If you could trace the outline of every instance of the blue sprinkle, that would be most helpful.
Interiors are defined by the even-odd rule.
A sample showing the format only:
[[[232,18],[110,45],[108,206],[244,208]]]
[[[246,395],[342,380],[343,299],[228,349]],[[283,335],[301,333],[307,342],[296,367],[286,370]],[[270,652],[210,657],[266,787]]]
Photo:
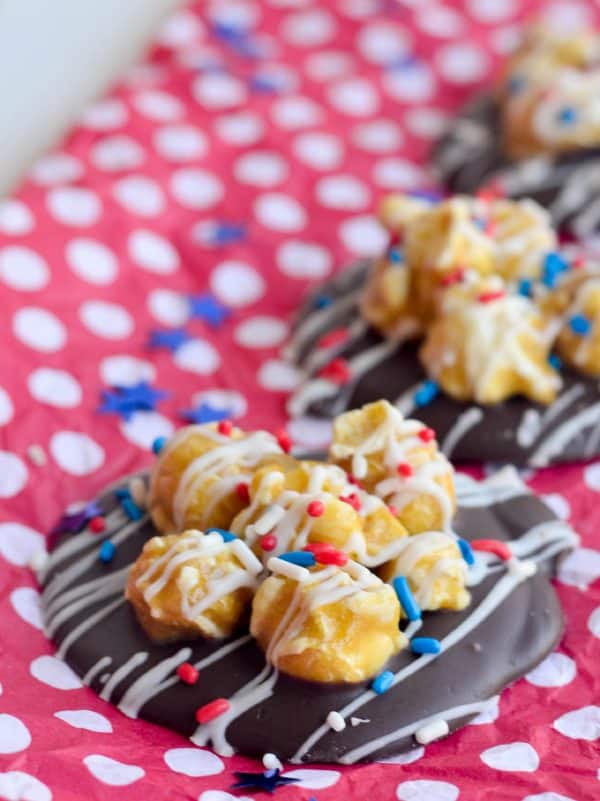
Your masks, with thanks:
[[[460,537],[457,542],[463,558],[467,565],[472,566],[475,562],[475,558],[470,543]]]
[[[531,279],[527,278],[524,278],[519,281],[518,290],[519,294],[525,297],[531,297],[533,284]]]
[[[101,562],[108,563],[112,561],[116,553],[116,548],[114,544],[109,540],[105,540],[102,544],[99,550],[99,558]]]
[[[389,690],[392,685],[394,678],[394,673],[390,671],[384,671],[373,680],[371,684],[371,689],[378,694],[383,694]]]
[[[167,437],[162,436],[155,439],[152,445],[152,450],[155,455],[159,455],[165,446],[167,442]]]
[[[569,263],[557,252],[550,252],[545,256],[542,273],[542,279],[545,286],[549,288],[554,288],[558,276],[563,272],[569,269]]]
[[[566,106],[560,109],[557,115],[557,118],[560,123],[566,125],[570,125],[576,122],[578,116],[576,108]]]
[[[323,309],[328,307],[332,305],[333,301],[331,297],[327,295],[318,295],[314,300],[313,304],[315,308],[319,309]]]
[[[205,534],[216,533],[220,534],[224,542],[229,542],[238,538],[231,532],[227,530],[215,527],[210,527]]]
[[[487,220],[481,217],[477,217],[473,219],[473,223],[481,230],[485,231],[487,227]]]
[[[409,620],[413,621],[421,619],[421,611],[414,597],[407,580],[405,576],[398,576],[393,581],[393,587],[400,603]]]
[[[423,384],[414,394],[413,399],[417,407],[422,407],[427,405],[439,394],[439,386],[434,380],[426,380]]]
[[[131,498],[131,494],[128,487],[122,487],[115,490],[115,496],[121,501],[127,498]]]
[[[554,354],[550,354],[548,358],[548,362],[554,369],[559,370],[562,368],[563,363],[561,359],[558,355]]]
[[[510,94],[519,94],[526,87],[527,81],[524,76],[519,75],[511,76],[508,82],[507,87]]]
[[[583,314],[577,314],[570,318],[569,325],[573,333],[577,335],[584,336],[588,334],[591,330],[592,326],[591,322]]]
[[[426,637],[421,637],[411,639],[411,649],[414,654],[439,654],[441,651],[441,645],[438,639]]]
[[[143,512],[134,502],[131,498],[124,498],[121,502],[122,507],[126,514],[130,520],[135,521],[140,520],[143,516]]]
[[[395,264],[399,264],[403,263],[404,258],[402,249],[395,247],[391,247],[388,254],[389,261]]]
[[[306,551],[293,551],[280,555],[278,558],[290,563],[305,567],[312,567],[317,563],[313,553]]]

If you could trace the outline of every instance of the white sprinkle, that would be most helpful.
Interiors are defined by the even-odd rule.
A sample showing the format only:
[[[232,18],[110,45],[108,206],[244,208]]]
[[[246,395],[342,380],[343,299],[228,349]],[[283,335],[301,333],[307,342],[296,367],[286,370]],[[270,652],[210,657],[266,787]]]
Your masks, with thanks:
[[[524,579],[528,578],[534,575],[537,570],[537,566],[533,560],[520,560],[514,557],[512,557],[507,564],[509,574],[517,578]]]
[[[147,505],[147,492],[145,482],[141,477],[138,476],[131,479],[129,483],[129,489],[133,502],[141,509],[146,509]]]
[[[29,567],[37,576],[45,567],[48,561],[49,557],[48,553],[44,550],[40,550],[33,553],[29,562]]]
[[[370,719],[365,719],[353,716],[350,718],[350,722],[353,727],[355,727],[361,724],[366,723],[370,723]]]
[[[283,766],[281,762],[275,754],[271,753],[265,753],[262,758],[262,764],[266,770],[282,770]]]
[[[422,745],[425,745],[446,736],[449,732],[449,728],[448,724],[445,720],[439,719],[428,724],[417,730],[414,735],[417,742]]]
[[[270,532],[273,527],[280,521],[285,514],[285,510],[282,506],[275,504],[270,505],[256,522],[253,527],[254,531],[261,536]]]
[[[236,539],[230,542],[231,549],[241,563],[251,572],[257,576],[263,569],[262,564],[246,544],[241,539]]]
[[[333,731],[340,732],[346,728],[346,723],[344,719],[337,711],[334,710],[329,712],[326,719],[328,724]]]
[[[46,465],[47,461],[47,457],[45,452],[41,445],[37,444],[31,444],[27,450],[27,454],[31,462],[35,465],[41,467]]]
[[[368,470],[368,464],[366,459],[363,455],[359,453],[355,453],[353,457],[352,465],[353,473],[356,478],[360,479],[364,478],[367,474]]]
[[[310,572],[304,567],[280,559],[276,557],[271,557],[267,563],[267,568],[272,572],[284,576],[300,583],[307,581],[310,577]]]

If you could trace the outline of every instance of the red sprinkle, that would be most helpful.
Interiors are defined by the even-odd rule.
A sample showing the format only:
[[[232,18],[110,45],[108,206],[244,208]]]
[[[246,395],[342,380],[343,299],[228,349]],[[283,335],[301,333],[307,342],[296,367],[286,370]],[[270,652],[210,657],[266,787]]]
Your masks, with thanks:
[[[331,331],[324,335],[319,339],[318,346],[320,348],[330,348],[344,343],[348,338],[348,332],[347,328],[339,328]]]
[[[356,486],[361,489],[364,487],[363,483],[362,481],[351,474],[347,474],[347,478],[348,482]]]
[[[331,543],[323,542],[317,541],[319,542],[310,542],[304,547],[303,551],[308,551],[314,554],[325,552],[332,552],[338,550]]]
[[[238,496],[243,502],[247,504],[250,502],[249,486],[246,482],[241,482],[236,485],[236,492]]]
[[[478,301],[482,303],[486,303],[503,298],[506,294],[504,290],[496,290],[482,293],[477,297]]]
[[[402,462],[397,465],[397,470],[398,474],[406,478],[411,477],[414,472],[412,466],[406,462]]]
[[[352,493],[347,496],[340,496],[339,500],[349,504],[351,506],[358,512],[360,511],[362,504],[361,500],[357,493]]]
[[[465,276],[465,267],[458,267],[446,275],[441,279],[441,286],[447,287],[463,281]]]
[[[230,707],[230,704],[228,700],[224,698],[218,698],[197,709],[195,715],[196,721],[200,724],[204,724],[213,720],[228,711]]]
[[[291,449],[292,445],[292,440],[288,432],[284,429],[280,429],[276,434],[276,438],[278,443],[281,448],[285,453],[289,453]]]
[[[479,540],[474,540],[470,543],[473,550],[491,553],[497,556],[503,561],[507,561],[512,558],[513,554],[511,548],[505,543],[499,540],[493,539],[477,539]]]
[[[260,545],[263,551],[267,551],[268,552],[274,550],[277,545],[277,538],[273,533],[268,533],[263,536],[260,540]]]
[[[339,357],[332,360],[329,364],[322,368],[319,374],[321,377],[329,380],[338,385],[346,384],[351,379],[351,373],[350,368],[346,360],[340,357]]]
[[[348,561],[348,555],[345,553],[336,549],[326,550],[322,550],[314,553],[316,561],[321,564],[329,565],[344,566]]]
[[[177,669],[177,674],[183,682],[189,685],[194,685],[198,680],[199,676],[199,672],[190,662],[183,662]]]
[[[582,256],[576,257],[573,261],[571,266],[575,269],[581,269],[585,267],[586,265],[586,259]]]
[[[418,432],[418,436],[422,441],[427,443],[432,441],[435,439],[436,435],[435,431],[431,428],[425,427]]]
[[[324,504],[321,501],[315,500],[309,503],[306,510],[308,515],[312,517],[319,517],[323,515],[325,510]]]
[[[388,507],[389,512],[394,516],[397,516],[398,514],[398,509],[393,504],[389,504]]]
[[[485,233],[489,236],[493,237],[495,235],[497,226],[496,222],[493,220],[489,220],[486,225],[485,229]]]
[[[218,424],[218,432],[223,435],[228,436],[232,433],[233,424],[231,420],[221,420]]]
[[[499,198],[505,197],[505,191],[500,181],[496,180],[496,181],[491,182],[485,187],[476,192],[475,197],[480,200],[487,202],[495,200]]]
[[[94,533],[100,533],[104,531],[106,527],[106,523],[104,517],[100,516],[96,516],[91,519],[88,524],[90,530]]]

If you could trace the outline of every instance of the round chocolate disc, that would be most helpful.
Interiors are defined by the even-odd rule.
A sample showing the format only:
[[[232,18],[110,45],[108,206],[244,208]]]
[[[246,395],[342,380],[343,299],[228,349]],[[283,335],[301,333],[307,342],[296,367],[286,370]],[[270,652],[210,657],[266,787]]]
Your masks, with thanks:
[[[562,613],[549,579],[559,554],[576,542],[575,534],[510,472],[479,483],[457,475],[459,508],[455,530],[466,539],[486,537],[510,541],[517,559],[507,563],[495,558],[487,565],[479,558],[470,570],[472,601],[465,611],[425,613],[419,636],[437,638],[442,646],[440,655],[416,655],[406,648],[385,666],[395,674],[394,684],[383,696],[370,691],[368,684],[328,685],[307,683],[276,673],[266,665],[263,653],[245,629],[229,640],[197,640],[158,645],[145,635],[123,593],[129,567],[138,556],[146,539],[157,533],[147,516],[131,521],[113,487],[97,500],[108,525],[104,536],[116,546],[111,562],[101,560],[99,535],[87,529],[78,534],[62,534],[43,572],[43,607],[47,632],[57,644],[59,654],[92,689],[126,713],[176,730],[199,745],[213,745],[222,755],[235,751],[257,758],[270,751],[286,761],[351,763],[391,756],[458,728],[482,711],[502,689],[535,666],[558,642],[562,629]],[[229,699],[230,711],[208,725],[198,726],[194,710],[217,698]],[[191,686],[180,681],[175,671],[182,662],[194,663],[201,675]],[[338,710],[348,722],[343,731],[335,732],[326,723],[329,712]]]

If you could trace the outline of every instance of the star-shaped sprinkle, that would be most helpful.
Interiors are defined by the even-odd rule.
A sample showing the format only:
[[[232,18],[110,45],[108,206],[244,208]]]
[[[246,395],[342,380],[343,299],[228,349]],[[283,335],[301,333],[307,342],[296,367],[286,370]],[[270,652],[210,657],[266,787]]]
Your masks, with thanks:
[[[264,771],[260,773],[246,772],[233,772],[238,781],[232,787],[232,789],[248,789],[261,790],[272,794],[277,788],[298,782],[299,779],[286,777],[281,775],[278,769]]]
[[[184,344],[193,338],[185,329],[178,328],[172,329],[156,329],[151,331],[148,343],[149,347],[153,349],[159,349],[163,348],[174,352]]]
[[[84,528],[91,519],[102,516],[104,512],[96,502],[91,502],[74,512],[64,514],[52,531],[53,535],[64,533],[78,533]]]
[[[102,390],[101,395],[102,402],[97,411],[103,413],[115,413],[121,416],[127,422],[136,411],[153,411],[161,400],[169,397],[170,393],[166,391],[153,388],[145,380],[132,386],[116,386],[108,390]]]
[[[224,408],[220,408],[214,407],[204,401],[196,407],[191,409],[181,411],[181,417],[189,422],[198,424],[214,422],[218,422],[231,417],[231,410]]]
[[[208,324],[215,328],[221,325],[230,315],[231,311],[210,294],[206,293],[201,295],[193,296],[188,297],[191,317],[201,319]]]

